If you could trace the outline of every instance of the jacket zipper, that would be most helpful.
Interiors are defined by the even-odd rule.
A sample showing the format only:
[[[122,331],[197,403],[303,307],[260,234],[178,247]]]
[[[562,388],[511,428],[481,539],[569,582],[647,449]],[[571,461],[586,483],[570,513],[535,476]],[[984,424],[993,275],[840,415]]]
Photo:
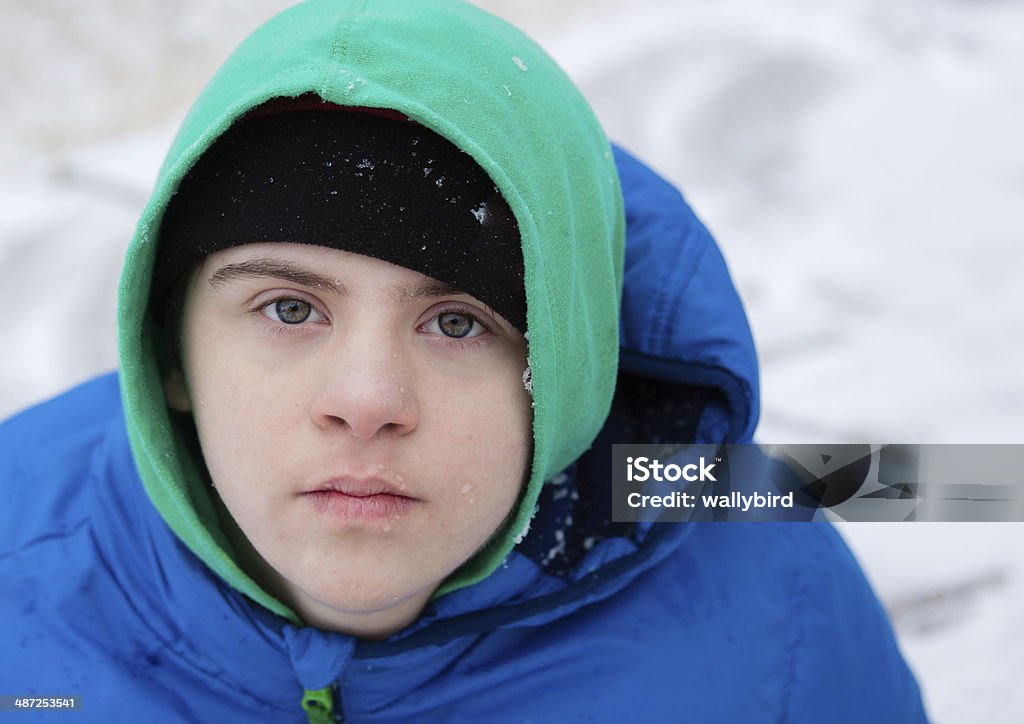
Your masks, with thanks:
[[[308,724],[340,724],[344,722],[342,710],[340,703],[340,690],[337,684],[332,685],[316,690],[305,690],[302,702],[302,707],[307,715]]]

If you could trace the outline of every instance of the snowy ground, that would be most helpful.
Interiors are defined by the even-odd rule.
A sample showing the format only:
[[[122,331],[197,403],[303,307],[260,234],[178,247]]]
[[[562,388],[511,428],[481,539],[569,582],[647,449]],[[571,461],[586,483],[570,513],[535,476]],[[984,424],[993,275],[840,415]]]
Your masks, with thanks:
[[[764,402],[760,439],[773,442],[905,442],[1018,443],[1024,433],[1024,216],[1020,212],[1024,190],[1024,4],[1007,0],[849,0],[838,2],[732,0],[679,2],[647,0],[548,2],[484,2],[530,31],[579,82],[613,137],[680,184],[722,244],[750,314],[762,355]],[[86,14],[71,0],[25,3],[1,0],[5,21],[0,32],[0,98],[9,127],[0,147],[0,308],[11,310],[3,326],[5,365],[0,381],[0,417],[114,365],[114,298],[120,259],[165,148],[189,100],[234,43],[285,1],[94,1]],[[1024,721],[1024,539],[1024,524],[847,524],[843,529],[892,615],[905,653],[921,679],[931,715],[939,722]]]

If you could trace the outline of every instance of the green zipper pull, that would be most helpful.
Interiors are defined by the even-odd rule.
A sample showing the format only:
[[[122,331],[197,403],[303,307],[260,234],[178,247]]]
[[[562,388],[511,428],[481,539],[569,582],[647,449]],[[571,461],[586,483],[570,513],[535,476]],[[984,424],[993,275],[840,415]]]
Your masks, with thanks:
[[[307,715],[309,724],[335,724],[333,709],[333,702],[332,687],[329,686],[318,690],[306,690],[301,704]]]

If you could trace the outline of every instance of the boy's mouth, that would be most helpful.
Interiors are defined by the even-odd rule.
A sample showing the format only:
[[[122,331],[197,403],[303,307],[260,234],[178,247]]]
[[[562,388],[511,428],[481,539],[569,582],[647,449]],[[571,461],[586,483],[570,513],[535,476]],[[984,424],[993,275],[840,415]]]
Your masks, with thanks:
[[[398,487],[379,478],[365,478],[337,477],[321,483],[317,488],[303,493],[317,511],[331,516],[347,520],[395,520],[423,501],[406,494]]]

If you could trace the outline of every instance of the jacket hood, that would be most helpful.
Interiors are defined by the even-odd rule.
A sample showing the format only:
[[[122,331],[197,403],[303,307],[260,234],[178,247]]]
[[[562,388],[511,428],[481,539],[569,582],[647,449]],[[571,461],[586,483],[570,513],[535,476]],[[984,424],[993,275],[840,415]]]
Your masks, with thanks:
[[[615,156],[624,194],[628,228],[625,258],[625,281],[622,301],[620,366],[621,372],[655,380],[663,385],[662,394],[675,395],[681,390],[697,388],[714,393],[693,421],[692,439],[675,439],[671,442],[750,443],[759,418],[759,367],[749,322],[721,251],[711,235],[678,190],[622,149],[616,149]],[[672,436],[671,428],[657,429],[656,433],[668,441]],[[653,442],[649,438],[621,442]]]
[[[607,139],[580,93],[550,58],[521,32],[471,5],[455,0],[309,0],[273,18],[246,40],[217,73],[189,113],[171,147],[127,254],[119,292],[119,350],[122,394],[132,450],[148,496],[173,531],[206,564],[240,592],[295,622],[295,615],[256,584],[238,566],[219,524],[204,472],[173,424],[163,398],[159,330],[146,309],[161,219],[170,198],[190,167],[233,122],[270,99],[313,94],[335,105],[396,110],[449,140],[473,158],[489,174],[516,216],[522,239],[534,405],[532,470],[522,501],[503,533],[443,585],[440,594],[484,579],[504,560],[531,519],[543,483],[574,461],[592,442],[607,415],[615,384],[625,222],[619,180]]]

